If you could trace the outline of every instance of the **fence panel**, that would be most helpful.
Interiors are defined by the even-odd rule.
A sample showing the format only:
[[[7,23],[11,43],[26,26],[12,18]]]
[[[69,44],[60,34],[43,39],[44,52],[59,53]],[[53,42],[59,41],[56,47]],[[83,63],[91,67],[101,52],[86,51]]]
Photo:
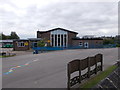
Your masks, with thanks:
[[[102,54],[99,54],[95,55],[95,57],[97,64],[97,71],[103,71],[103,55]],[[98,65],[99,61],[101,65]]]
[[[81,60],[77,59],[72,61],[68,63],[68,68],[67,66],[68,70],[68,89],[70,89],[70,87],[71,87],[78,83],[81,83],[81,81],[87,78],[90,78],[91,75],[96,74],[97,74],[98,71],[102,71],[103,69],[102,70],[103,66],[103,58],[102,54],[98,54],[93,57],[88,57],[84,59]],[[72,78],[71,79],[71,74],[77,71],[78,71],[79,71],[79,75]],[[82,75],[81,72],[86,69],[87,69],[87,72],[86,73]],[[93,69],[90,68],[92,67],[95,66],[95,68]],[[97,64],[100,62],[100,65]]]
[[[74,60],[68,63],[68,88],[72,87],[73,86],[78,83],[80,83],[80,60],[76,59],[78,60]],[[71,79],[71,74],[77,71],[78,71],[79,71],[79,75],[72,78]]]
[[[87,69],[87,72],[82,75],[82,73],[80,77],[81,77],[80,80],[81,81],[87,78],[88,76],[88,63],[89,57],[86,58],[81,60],[80,61],[80,72],[83,72],[81,71]]]
[[[87,77],[89,77],[94,74],[96,74],[96,63],[97,63],[95,57],[89,57],[89,64],[90,64],[88,68],[89,68],[89,76]],[[94,67],[95,65],[95,68],[93,69],[91,69],[93,65]]]
[[[95,57],[89,57],[90,66],[94,66],[96,62],[95,59]]]
[[[87,68],[88,66],[88,56],[87,58],[80,60],[80,66],[81,70],[83,70]]]

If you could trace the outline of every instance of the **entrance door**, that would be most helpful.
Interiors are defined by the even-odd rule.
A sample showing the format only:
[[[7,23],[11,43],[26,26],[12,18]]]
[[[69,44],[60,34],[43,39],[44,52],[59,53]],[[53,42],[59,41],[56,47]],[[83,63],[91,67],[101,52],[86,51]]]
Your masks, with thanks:
[[[50,32],[51,46],[56,47],[67,47],[68,36],[68,32],[63,30],[55,30]]]
[[[37,47],[37,42],[33,42],[33,47]]]
[[[88,48],[89,47],[89,43],[87,42],[85,42],[84,45],[85,48]]]

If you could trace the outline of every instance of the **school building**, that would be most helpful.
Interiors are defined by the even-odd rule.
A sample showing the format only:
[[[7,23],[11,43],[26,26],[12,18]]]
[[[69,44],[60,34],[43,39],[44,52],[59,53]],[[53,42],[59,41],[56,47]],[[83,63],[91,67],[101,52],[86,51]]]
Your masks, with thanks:
[[[43,39],[50,40],[49,46],[56,47],[73,47],[88,48],[102,48],[103,46],[103,39],[101,38],[87,37],[88,36],[81,38],[77,37],[77,34],[79,33],[72,31],[61,28],[56,28],[51,30],[45,31],[37,31],[37,38],[41,38]]]
[[[24,40],[15,40],[13,41],[14,49],[15,50],[28,50],[33,47],[37,47],[37,42],[41,40],[44,40],[48,42],[46,43],[48,47],[65,47],[63,48],[71,47],[86,48],[102,48],[103,46],[103,40],[102,38],[86,37],[81,38],[77,37],[77,34],[79,33],[76,32],[61,28],[56,28],[51,30],[45,31],[37,31],[37,38],[30,39]]]

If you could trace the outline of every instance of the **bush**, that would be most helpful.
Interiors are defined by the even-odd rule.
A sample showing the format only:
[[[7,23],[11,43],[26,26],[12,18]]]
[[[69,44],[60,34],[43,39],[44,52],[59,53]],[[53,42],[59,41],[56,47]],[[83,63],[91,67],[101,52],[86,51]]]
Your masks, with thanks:
[[[114,44],[114,40],[112,39],[104,39],[103,42],[104,45],[110,44]]]
[[[116,47],[120,47],[120,44],[117,44]]]
[[[37,45],[39,47],[44,47],[45,46],[45,42],[42,40],[38,42]]]

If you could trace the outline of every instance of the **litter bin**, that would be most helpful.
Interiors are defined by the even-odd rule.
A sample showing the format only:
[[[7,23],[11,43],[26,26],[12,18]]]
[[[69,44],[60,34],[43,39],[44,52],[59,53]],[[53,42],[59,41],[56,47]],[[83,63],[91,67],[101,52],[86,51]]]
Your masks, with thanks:
[[[6,52],[2,52],[2,56],[6,56]]]
[[[34,54],[38,54],[38,50],[34,50],[33,53]]]

